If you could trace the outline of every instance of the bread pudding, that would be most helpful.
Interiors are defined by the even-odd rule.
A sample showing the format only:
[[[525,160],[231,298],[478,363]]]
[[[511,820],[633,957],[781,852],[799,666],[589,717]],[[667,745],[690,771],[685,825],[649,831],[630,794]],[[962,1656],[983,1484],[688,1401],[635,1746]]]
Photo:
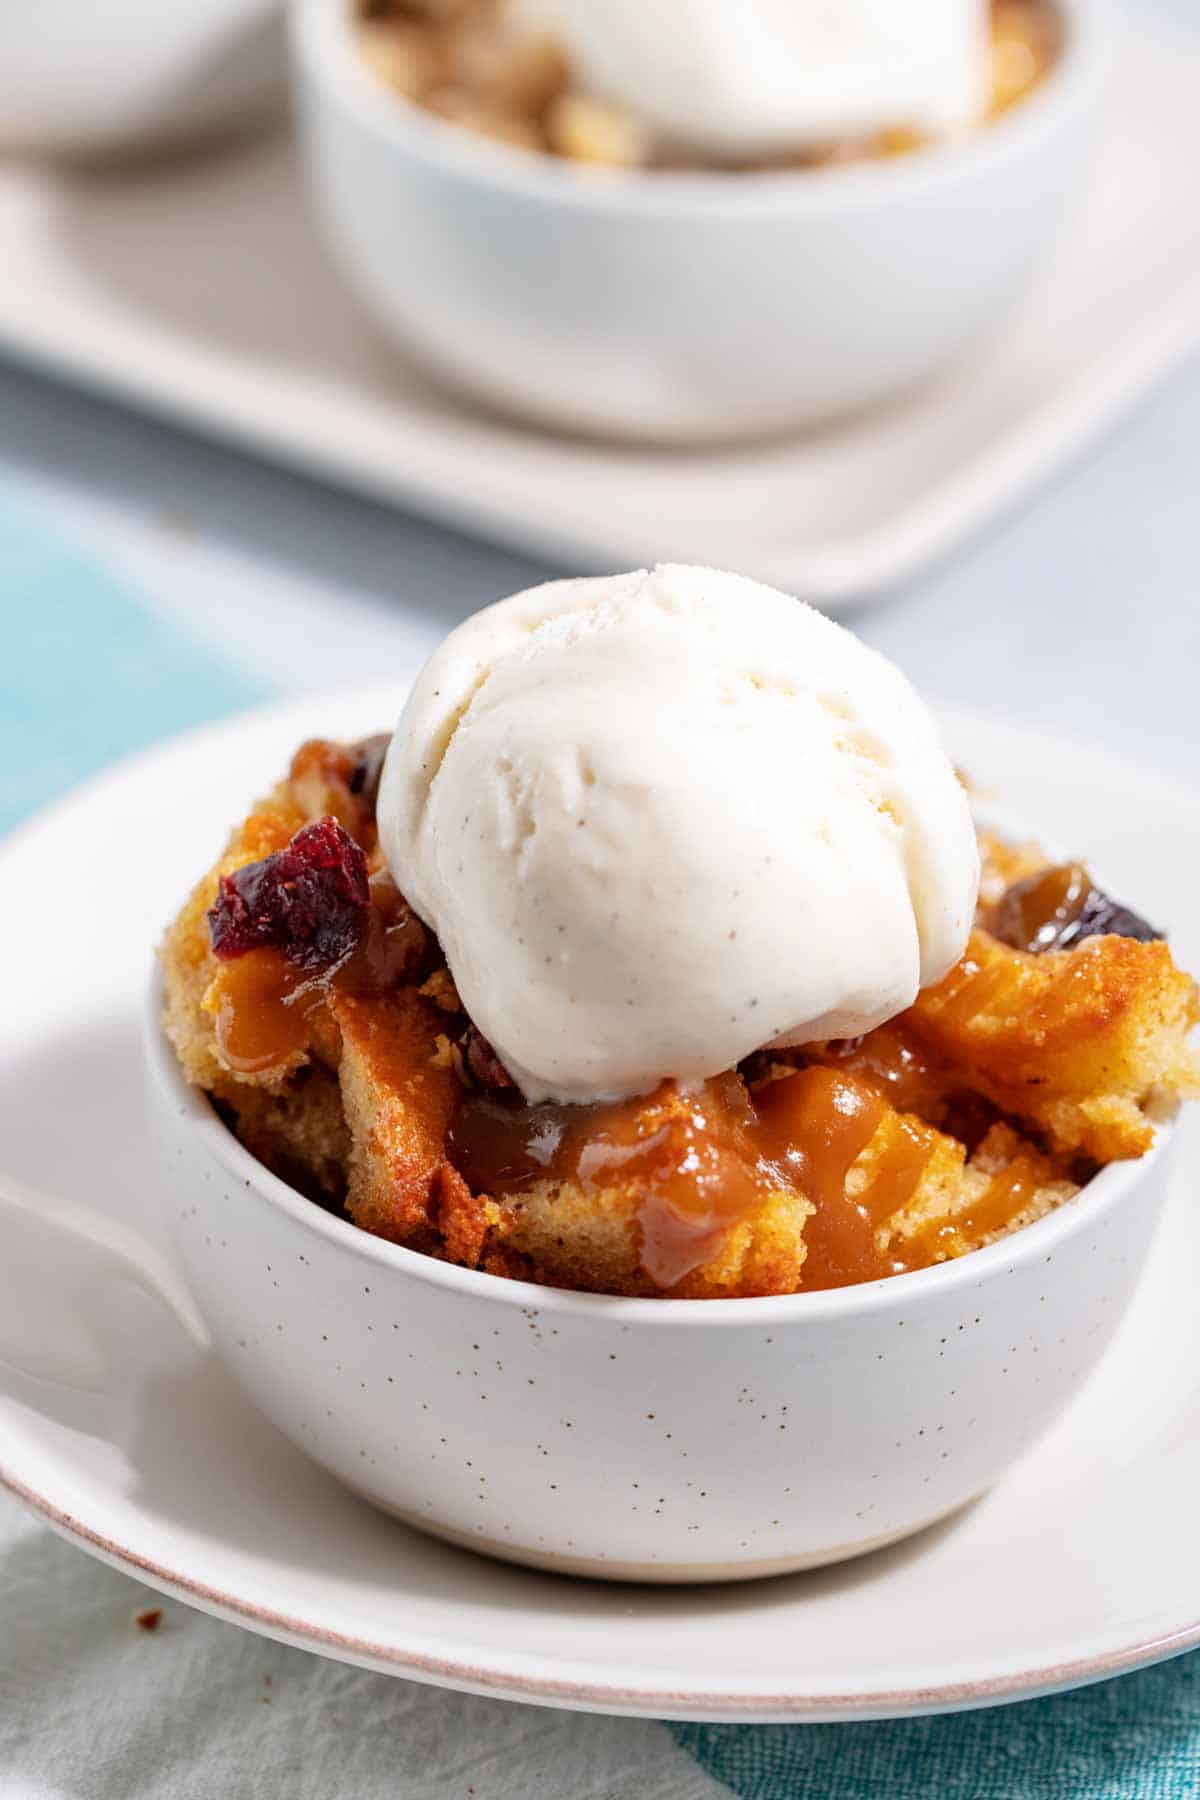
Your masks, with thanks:
[[[737,172],[811,168],[907,153],[998,116],[1026,98],[1048,75],[1060,53],[1063,26],[1051,0],[958,0],[963,20],[950,26],[951,56],[958,56],[960,95],[948,114],[942,96],[932,116],[911,112],[919,99],[898,76],[902,50],[926,33],[936,35],[938,20],[915,7],[892,17],[876,51],[881,61],[872,78],[884,90],[868,105],[855,89],[871,85],[862,71],[830,68],[806,108],[800,93],[780,98],[780,123],[765,118],[772,87],[787,88],[779,70],[763,72],[764,57],[746,17],[710,32],[712,10],[692,1],[704,16],[662,12],[657,33],[649,33],[647,13],[633,24],[584,0],[541,0],[356,0],[360,52],[373,73],[401,98],[477,135],[574,164],[619,168],[727,170]],[[830,51],[831,9],[826,6],[809,27],[811,38],[794,45],[796,89]],[[597,30],[603,34],[600,87],[588,79]],[[839,81],[849,89],[840,111],[835,100]],[[694,57],[679,58],[680,43],[695,47]],[[721,117],[731,108],[745,119]],[[571,26],[583,36],[574,46]]]
[[[705,1081],[665,1080],[647,1094],[585,1104],[527,1099],[464,1008],[438,939],[400,893],[381,851],[376,806],[387,735],[353,744],[306,742],[276,788],[255,806],[169,928],[163,948],[166,1030],[184,1069],[252,1154],[314,1201],[393,1243],[492,1275],[612,1294],[704,1298],[785,1294],[878,1279],[964,1255],[1076,1199],[1100,1165],[1142,1155],[1177,1096],[1200,1092],[1200,1061],[1188,1038],[1199,1012],[1197,990],[1152,926],[1101,892],[1084,869],[980,830],[980,896],[964,955],[905,1010],[859,1036],[760,1049]]]

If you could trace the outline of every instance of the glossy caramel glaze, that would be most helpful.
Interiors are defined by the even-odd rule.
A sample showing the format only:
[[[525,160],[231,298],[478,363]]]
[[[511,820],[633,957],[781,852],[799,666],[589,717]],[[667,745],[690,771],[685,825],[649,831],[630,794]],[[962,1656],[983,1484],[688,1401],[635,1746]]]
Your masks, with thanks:
[[[1088,870],[1079,862],[1047,867],[1025,880],[1012,884],[992,911],[988,928],[1003,942],[1014,948],[1034,953],[1057,947],[1067,926],[1077,921],[1093,889]]]
[[[259,1075],[287,1066],[305,1052],[317,1013],[331,991],[356,995],[381,994],[415,978],[429,958],[430,936],[403,899],[386,869],[370,878],[370,904],[363,934],[355,950],[337,966],[315,975],[290,963],[280,950],[259,947],[219,965],[207,1002],[215,1015],[217,1043],[223,1060],[240,1075]]]
[[[460,1102],[447,1139],[447,1155],[475,1193],[513,1194],[539,1180],[566,1182],[590,1194],[635,1184],[640,1194],[641,1261],[646,1274],[661,1287],[671,1287],[707,1259],[724,1233],[750,1211],[757,1199],[780,1183],[755,1152],[755,1114],[742,1082],[728,1074],[686,1091],[669,1081],[648,1097],[602,1106],[529,1105],[510,1092],[467,1091]]]
[[[881,1079],[815,1064],[775,1075],[751,1095],[736,1075],[721,1076],[689,1091],[667,1082],[651,1096],[604,1106],[530,1106],[514,1094],[467,1090],[459,1102],[447,1140],[447,1156],[474,1192],[507,1198],[538,1181],[561,1182],[593,1195],[635,1184],[643,1271],[659,1286],[668,1290],[710,1258],[724,1233],[741,1221],[767,1194],[784,1189],[803,1195],[815,1207],[805,1231],[804,1289],[829,1288],[876,1279],[933,1262],[947,1254],[949,1239],[916,1233],[895,1250],[884,1227],[911,1201],[942,1137],[915,1116],[898,1113],[880,1089]],[[989,1232],[1001,1230],[1029,1201],[1023,1184],[997,1177],[975,1207],[975,1220]],[[878,1138],[881,1152],[874,1160],[863,1156]]]
[[[757,1097],[763,1150],[788,1181],[813,1203],[815,1210],[805,1230],[804,1288],[828,1288],[881,1278],[913,1265],[896,1259],[881,1246],[880,1227],[911,1198],[931,1157],[937,1134],[914,1120],[902,1119],[886,1154],[852,1195],[847,1182],[852,1168],[893,1113],[887,1102],[867,1080],[826,1067],[811,1066],[767,1085]]]
[[[241,1075],[258,1075],[289,1064],[303,1054],[307,1045],[311,1015],[322,1002],[321,980],[290,964],[282,953],[264,946],[220,966],[210,994],[210,1005],[215,1015],[217,1044],[225,1064]]]
[[[823,1046],[813,1046],[808,1059],[850,1074],[872,1087],[900,1112],[917,1112],[927,1119],[936,1113],[953,1084],[952,1073],[935,1053],[917,1039],[901,1022],[895,1019],[863,1037],[832,1041]]]

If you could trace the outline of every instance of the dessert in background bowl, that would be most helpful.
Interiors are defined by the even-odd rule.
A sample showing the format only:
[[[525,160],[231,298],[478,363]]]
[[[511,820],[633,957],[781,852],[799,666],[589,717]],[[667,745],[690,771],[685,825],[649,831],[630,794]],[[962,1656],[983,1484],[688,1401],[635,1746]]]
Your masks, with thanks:
[[[592,84],[578,87],[552,45],[507,62],[479,21],[432,29],[416,20],[358,19],[346,0],[302,0],[293,19],[300,121],[318,212],[335,258],[374,316],[435,375],[501,409],[568,429],[681,442],[768,433],[815,423],[883,401],[956,361],[1003,322],[1052,244],[1075,192],[1102,91],[1110,29],[1106,10],[1072,0],[1021,17],[1028,41],[1010,35],[992,87],[1018,101],[978,130],[963,122],[987,111],[986,19],[963,2],[932,8],[915,40],[926,50],[899,69],[892,8],[857,0],[857,30],[831,33],[840,59],[826,79],[780,83],[764,25],[753,57],[735,37],[736,66],[711,54],[712,90],[696,91],[686,66],[631,95],[643,107],[675,97],[658,123],[611,99],[623,70],[672,62],[664,9],[557,7],[586,48]],[[612,56],[596,57],[610,23]],[[579,161],[626,165],[586,171]],[[920,144],[919,154],[876,154]],[[975,60],[960,48],[980,38]]]
[[[585,166],[759,171],[805,168],[908,152],[976,128],[1028,96],[1051,70],[1061,44],[1061,19],[1053,0],[939,0],[931,5],[896,6],[893,0],[847,0],[836,10],[819,0],[766,0],[738,9],[718,0],[679,0],[655,8],[630,0],[599,7],[583,0],[358,0],[360,49],[369,66],[396,94],[439,117],[519,149],[542,151]]]
[[[419,1524],[523,1559],[617,1575],[685,1579],[804,1566],[904,1534],[979,1491],[1034,1437],[1096,1359],[1132,1289],[1161,1198],[1166,1119],[1196,1081],[1196,990],[1152,925],[1105,895],[1083,869],[976,826],[931,720],[900,674],[831,622],[767,589],[708,571],[670,567],[607,580],[555,583],[493,607],[454,632],[418,680],[393,739],[303,745],[282,784],[252,812],[168,932],[151,1042],[157,1117],[176,1172],[175,1231],[216,1340],[267,1412],[346,1480]],[[594,1507],[597,1461],[621,1474],[612,1509]]]

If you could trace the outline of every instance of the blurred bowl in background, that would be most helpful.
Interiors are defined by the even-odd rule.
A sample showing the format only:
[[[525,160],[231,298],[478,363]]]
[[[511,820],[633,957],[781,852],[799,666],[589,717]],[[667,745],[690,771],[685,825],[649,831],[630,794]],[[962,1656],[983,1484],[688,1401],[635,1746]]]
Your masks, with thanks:
[[[243,125],[279,100],[284,88],[280,0],[172,0],[166,5],[149,0],[39,0],[28,6],[11,2],[0,7],[0,148],[62,153],[113,152],[177,143]]]
[[[1081,183],[1087,145],[1101,105],[1112,38],[1111,14],[1098,0],[1060,0],[1066,44],[1040,89],[968,139],[885,160],[770,174],[593,171],[488,141],[431,116],[384,87],[361,59],[348,0],[294,0],[292,41],[301,130],[321,227],[349,283],[389,334],[434,375],[505,412],[576,431],[669,442],[733,439],[814,424],[882,402],[964,355],[1002,322],[1048,254]]]

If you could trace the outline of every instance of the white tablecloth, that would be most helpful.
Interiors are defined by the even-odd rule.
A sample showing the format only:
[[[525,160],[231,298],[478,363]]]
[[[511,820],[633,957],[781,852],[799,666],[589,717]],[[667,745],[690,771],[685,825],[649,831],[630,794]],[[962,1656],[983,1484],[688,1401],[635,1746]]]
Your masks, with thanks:
[[[0,1494],[0,1800],[382,1800],[706,1800],[726,1793],[655,1723],[566,1713],[455,1694],[338,1664],[252,1635],[163,1598],[64,1543],[8,1497]],[[157,1607],[162,1620],[153,1632],[138,1627],[137,1614]]]

